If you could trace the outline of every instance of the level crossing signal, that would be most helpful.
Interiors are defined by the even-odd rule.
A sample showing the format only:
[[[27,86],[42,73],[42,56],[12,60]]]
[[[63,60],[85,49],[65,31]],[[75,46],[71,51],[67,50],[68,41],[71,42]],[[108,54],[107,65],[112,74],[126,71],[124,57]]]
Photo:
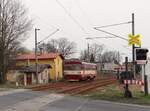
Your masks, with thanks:
[[[136,48],[135,50],[136,54],[135,52],[136,56],[136,60],[147,60],[147,57],[148,49],[144,48]]]

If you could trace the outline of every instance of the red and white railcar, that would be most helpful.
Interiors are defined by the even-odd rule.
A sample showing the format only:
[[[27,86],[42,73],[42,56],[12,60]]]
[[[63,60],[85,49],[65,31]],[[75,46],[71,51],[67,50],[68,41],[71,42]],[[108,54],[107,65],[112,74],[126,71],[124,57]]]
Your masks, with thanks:
[[[94,80],[97,74],[97,65],[93,63],[81,62],[83,61],[77,60],[66,60],[64,63],[64,76],[66,80],[70,81],[74,81],[89,80]]]

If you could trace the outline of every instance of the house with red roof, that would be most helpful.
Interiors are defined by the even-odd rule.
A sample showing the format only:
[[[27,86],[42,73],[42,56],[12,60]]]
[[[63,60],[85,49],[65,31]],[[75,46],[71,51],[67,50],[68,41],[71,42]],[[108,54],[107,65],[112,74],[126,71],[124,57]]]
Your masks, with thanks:
[[[61,80],[63,77],[63,59],[64,59],[62,55],[58,53],[40,53],[37,58],[38,60],[38,64],[40,65],[44,64],[48,64],[52,67],[48,70],[50,70],[49,79],[51,80],[58,81],[56,80]],[[18,55],[16,59],[16,66],[26,66],[35,65],[36,62],[35,55],[34,53],[29,53],[31,54],[26,54]]]

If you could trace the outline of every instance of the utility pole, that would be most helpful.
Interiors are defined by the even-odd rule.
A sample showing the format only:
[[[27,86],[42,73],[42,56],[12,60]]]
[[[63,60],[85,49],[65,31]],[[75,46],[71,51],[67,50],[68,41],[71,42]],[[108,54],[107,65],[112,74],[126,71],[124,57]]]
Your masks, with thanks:
[[[145,73],[146,68],[145,70],[145,64],[143,65],[144,69],[144,92],[146,97],[148,94],[148,78],[146,74]]]
[[[124,97],[128,98],[132,98],[132,92],[129,90],[128,85],[129,87],[128,83],[128,81],[125,85],[125,88]],[[126,73],[126,79],[125,77],[126,80],[130,79],[130,77],[128,71],[128,57],[125,57],[125,61]]]
[[[133,69],[134,79],[136,75],[135,72],[136,74],[135,69],[135,50],[134,52],[135,48],[135,45],[133,43],[132,48],[132,59],[133,65]],[[134,26],[135,28],[134,17],[134,13],[132,13],[132,36],[136,35],[135,34],[135,29]]]
[[[129,77],[127,76],[128,74],[128,57],[125,57],[125,65],[126,73],[126,77]],[[130,78],[125,78],[128,79]]]
[[[120,64],[120,54],[118,50],[118,55],[117,60],[118,58],[118,64]]]
[[[37,46],[38,45],[37,40],[37,31],[41,29],[39,29],[35,28],[35,60],[36,72],[36,82],[38,85],[38,63],[37,50],[38,49]]]
[[[87,49],[88,53],[87,51],[88,55],[87,58],[87,62],[91,61],[90,60],[90,56],[89,53],[90,55],[89,50],[89,42],[87,45]]]

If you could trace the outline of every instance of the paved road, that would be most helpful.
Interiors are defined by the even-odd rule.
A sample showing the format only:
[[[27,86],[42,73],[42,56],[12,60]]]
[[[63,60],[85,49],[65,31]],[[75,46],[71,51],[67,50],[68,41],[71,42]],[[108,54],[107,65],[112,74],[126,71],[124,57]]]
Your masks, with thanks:
[[[14,90],[11,94],[11,91],[10,91],[3,93],[4,92],[0,92],[0,111],[1,111],[8,108],[13,105],[17,104],[17,103],[33,99],[39,97],[46,95],[44,94],[46,93],[40,92],[36,92],[34,93],[30,91],[27,91],[21,92],[20,91],[16,92],[18,91],[14,92]]]
[[[137,105],[132,105],[117,103],[110,102],[104,101],[100,101],[92,100],[77,98],[70,97],[66,97],[58,101],[56,101],[52,103],[48,104],[45,106],[41,108],[40,107],[40,111],[150,111],[150,108]]]
[[[79,98],[75,97],[71,97],[62,95],[55,94],[51,94],[40,92],[25,91],[23,92],[8,93],[5,95],[0,95],[0,111],[150,111],[150,107],[136,105],[132,105],[116,103],[104,101],[92,100]]]

